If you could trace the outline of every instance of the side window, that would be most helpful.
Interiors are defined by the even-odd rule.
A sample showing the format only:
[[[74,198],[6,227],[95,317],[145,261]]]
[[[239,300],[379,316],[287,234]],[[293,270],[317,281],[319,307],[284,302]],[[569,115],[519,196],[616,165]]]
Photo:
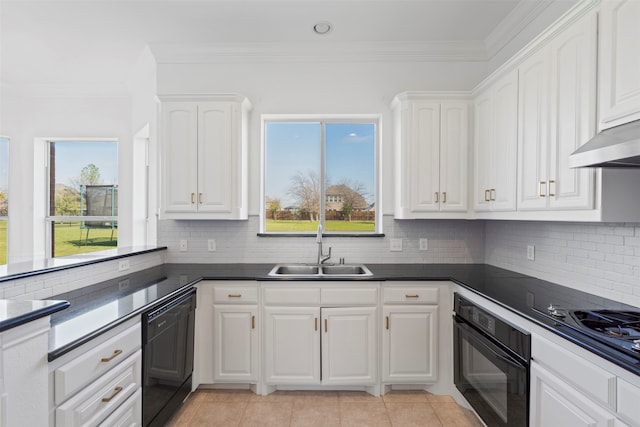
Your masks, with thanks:
[[[114,141],[48,141],[48,189],[47,244],[50,249],[50,256],[57,257],[104,250],[117,247],[118,189],[118,144]]]
[[[318,120],[292,121],[284,120],[264,120],[264,194],[261,231],[268,234],[313,234],[321,223],[325,231],[335,234],[374,234],[380,231],[376,217],[377,195],[376,187],[377,171],[376,164],[378,120]]]
[[[0,264],[2,265],[6,264],[8,255],[7,251],[8,213],[9,195],[8,191],[9,187],[8,182],[9,177],[8,173],[9,163],[9,139],[5,137],[0,137]]]

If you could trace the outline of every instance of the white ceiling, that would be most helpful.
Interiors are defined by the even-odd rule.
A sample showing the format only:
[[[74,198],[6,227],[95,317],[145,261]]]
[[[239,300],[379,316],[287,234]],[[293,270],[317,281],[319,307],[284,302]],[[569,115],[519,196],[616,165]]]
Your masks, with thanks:
[[[305,46],[318,45],[360,44],[370,46],[381,44],[400,46],[404,43],[461,42],[483,46],[489,54],[519,31],[519,27],[541,14],[552,1],[530,0],[310,0],[197,0],[193,1],[163,0],[0,0],[0,20],[1,78],[4,83],[102,83],[125,81],[134,62],[147,44],[214,44],[218,46],[231,46],[269,44]],[[333,23],[333,30],[325,36],[318,36],[311,29],[319,20]],[[555,4],[566,3],[568,8],[576,0],[555,0]]]

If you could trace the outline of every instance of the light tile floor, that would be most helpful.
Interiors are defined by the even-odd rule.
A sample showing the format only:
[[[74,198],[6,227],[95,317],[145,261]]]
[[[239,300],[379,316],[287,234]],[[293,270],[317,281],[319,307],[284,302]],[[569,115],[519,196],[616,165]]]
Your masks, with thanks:
[[[416,427],[482,427],[481,423],[472,412],[461,407],[449,396],[440,396],[418,391],[393,391],[381,397],[375,397],[363,392],[330,392],[278,391],[266,396],[260,396],[248,391],[214,390],[197,390],[168,424],[169,427],[225,426],[321,427],[367,427],[371,426]]]

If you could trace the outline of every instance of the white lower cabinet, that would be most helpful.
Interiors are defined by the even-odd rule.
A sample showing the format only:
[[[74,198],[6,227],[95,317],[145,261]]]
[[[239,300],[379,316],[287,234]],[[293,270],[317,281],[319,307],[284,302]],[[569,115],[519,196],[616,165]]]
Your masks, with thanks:
[[[377,382],[377,355],[378,351],[377,330],[377,299],[378,284],[344,288],[334,283],[300,288],[274,285],[263,288],[264,347],[264,380],[267,385],[334,386],[348,385],[355,386],[375,386]]]
[[[611,426],[615,421],[615,416],[592,402],[582,393],[553,373],[538,364],[532,361],[530,374],[531,382],[531,397],[532,401],[530,426],[535,427],[562,426],[571,427],[604,427]]]
[[[416,283],[399,283],[389,282],[382,286],[383,318],[382,341],[382,381],[386,384],[425,384],[437,382],[438,377],[438,330],[439,324],[438,319],[439,287]]]
[[[141,386],[142,380],[141,333],[140,319],[136,318],[93,340],[52,362],[50,368],[52,413],[51,415],[52,425],[58,426],[141,425]]]

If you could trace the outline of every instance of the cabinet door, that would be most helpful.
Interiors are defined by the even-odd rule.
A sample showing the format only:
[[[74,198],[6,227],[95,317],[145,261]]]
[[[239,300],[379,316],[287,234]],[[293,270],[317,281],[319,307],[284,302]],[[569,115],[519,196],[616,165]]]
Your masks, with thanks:
[[[493,114],[491,90],[487,89],[475,98],[474,103],[474,180],[473,189],[474,211],[486,211],[490,210],[490,202],[491,172],[491,143],[493,136]]]
[[[549,208],[554,209],[593,209],[595,193],[595,168],[585,168],[571,169],[568,165],[569,156],[596,133],[596,71],[597,49],[597,15],[593,13],[586,16],[568,28],[551,42],[551,63],[552,77],[551,84],[552,112],[550,121],[548,186],[549,196]]]
[[[518,122],[518,210],[545,209],[547,205],[547,150],[549,138],[550,88],[550,48],[544,48],[523,62],[519,67]]]
[[[640,3],[636,0],[609,0],[602,2],[600,33],[599,87],[600,111],[600,128],[603,129],[625,123],[640,118],[640,24]]]
[[[198,177],[196,163],[198,155],[197,115],[197,104],[193,102],[164,102],[162,106],[162,125],[163,133],[162,137],[163,151],[163,210],[170,213],[197,212],[197,206],[196,202]]]
[[[410,134],[404,143],[408,145],[407,154],[408,166],[411,172],[410,183],[411,212],[416,213],[434,211],[439,211],[440,171],[440,103],[413,102],[411,106],[411,121]]]
[[[531,381],[530,406],[530,426],[535,427],[562,426],[583,427],[603,427],[613,425],[615,417],[584,396],[584,394],[579,392],[563,381],[558,376],[551,373],[535,362],[531,362],[530,376]]]
[[[258,333],[256,329],[257,306],[236,306],[230,305],[215,305],[213,309],[214,317],[214,347],[213,362],[215,366],[214,371],[214,382],[253,382],[257,380],[258,364]]]
[[[498,211],[511,211],[516,209],[516,183],[517,145],[517,118],[518,96],[518,75],[517,70],[505,76],[493,85],[493,128],[490,153],[491,159],[490,165],[491,177],[491,209]]]
[[[269,384],[320,384],[320,308],[314,307],[307,308],[289,307],[264,307],[264,339],[265,381]]]
[[[437,353],[438,307],[425,305],[409,306],[384,306],[383,311],[384,322],[383,339],[383,358],[382,362],[383,370],[383,381],[390,383],[398,382],[405,383],[428,383],[436,381],[438,372]]]
[[[203,102],[198,105],[198,160],[197,164],[198,176],[198,208],[200,212],[231,214],[234,208],[234,195],[237,184],[235,179],[237,166],[240,162],[237,157],[239,144],[234,141],[233,104],[228,102]]]
[[[369,385],[376,383],[377,358],[376,321],[376,307],[346,308],[322,308],[322,384],[360,385],[362,384]]]
[[[461,102],[449,102],[441,104],[440,117],[440,183],[439,187],[440,195],[439,199],[441,211],[457,211],[466,212],[468,207],[468,191],[468,136],[469,122],[468,115],[469,103]]]

